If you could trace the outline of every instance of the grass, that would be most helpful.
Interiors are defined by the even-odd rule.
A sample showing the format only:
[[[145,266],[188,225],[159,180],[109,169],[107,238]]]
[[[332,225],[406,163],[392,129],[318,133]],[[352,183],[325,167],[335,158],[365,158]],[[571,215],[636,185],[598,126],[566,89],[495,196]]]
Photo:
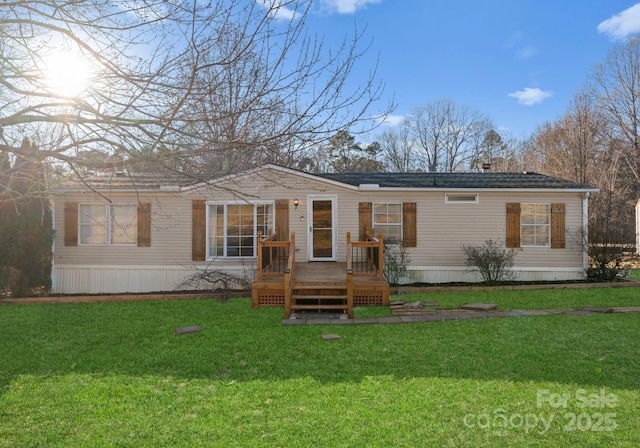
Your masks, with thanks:
[[[590,446],[638,446],[640,442],[640,343],[637,314],[522,317],[418,324],[282,327],[282,308],[250,309],[249,299],[235,299],[225,303],[212,300],[48,305],[0,305],[0,447],[27,446],[222,446]],[[640,300],[638,288],[567,290],[442,293],[414,297],[418,301],[436,300],[447,306],[490,299],[504,308],[523,307],[637,306]],[[202,324],[203,331],[176,337],[174,328]],[[341,339],[325,341],[320,336],[325,333],[340,333]],[[383,311],[379,309],[357,309],[358,316]],[[604,402],[602,396],[616,397],[617,403]],[[566,407],[552,407],[566,397]]]

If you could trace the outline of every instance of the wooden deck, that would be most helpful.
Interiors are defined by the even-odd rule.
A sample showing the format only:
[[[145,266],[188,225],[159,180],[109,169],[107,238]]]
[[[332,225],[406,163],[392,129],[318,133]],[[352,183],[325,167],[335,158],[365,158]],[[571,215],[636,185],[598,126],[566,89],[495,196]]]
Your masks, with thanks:
[[[293,302],[291,306],[291,311],[315,311],[328,310],[348,313],[346,303],[348,288],[346,263],[330,262],[303,262],[295,264],[295,275],[292,287]],[[380,280],[376,277],[353,277],[352,282],[353,306],[385,306],[389,305],[390,288],[388,282]],[[252,284],[252,304],[255,309],[261,306],[285,306],[285,284],[282,277],[264,277]]]
[[[347,262],[295,262],[295,235],[292,233],[288,241],[279,241],[273,236],[263,239],[258,237],[258,279],[252,283],[252,306],[256,308],[263,306],[284,306],[286,319],[296,312],[320,312],[329,311],[347,314],[349,318],[353,317],[353,306],[389,305],[390,288],[383,275],[383,252],[382,235],[378,238],[370,237],[368,241],[352,242],[347,232]]]

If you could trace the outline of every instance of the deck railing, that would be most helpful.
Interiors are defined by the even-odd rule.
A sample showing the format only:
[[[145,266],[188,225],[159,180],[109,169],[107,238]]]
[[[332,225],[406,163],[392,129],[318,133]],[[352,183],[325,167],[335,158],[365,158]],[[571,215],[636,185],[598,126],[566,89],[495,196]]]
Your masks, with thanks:
[[[352,272],[353,276],[376,277],[382,281],[384,277],[384,265],[383,234],[379,232],[378,239],[368,233],[365,241],[351,241],[351,236],[349,231],[347,234],[347,270]]]
[[[347,274],[347,310],[348,318],[353,318],[354,287],[353,284],[354,277],[377,277],[379,281],[384,279],[383,270],[383,261],[384,257],[383,240],[383,236],[382,232],[377,239],[371,234],[367,234],[366,241],[351,241],[351,234],[347,231],[347,250],[346,254]]]
[[[258,231],[257,257],[258,265],[257,279],[262,281],[264,277],[280,277],[284,275],[288,260],[290,249],[290,241],[278,241],[275,234],[270,234],[267,238],[262,238],[262,233]]]

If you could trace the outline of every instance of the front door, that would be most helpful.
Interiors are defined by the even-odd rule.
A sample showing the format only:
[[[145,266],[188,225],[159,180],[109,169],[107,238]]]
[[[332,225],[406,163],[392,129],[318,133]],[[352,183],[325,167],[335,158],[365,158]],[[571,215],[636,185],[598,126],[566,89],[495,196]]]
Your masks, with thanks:
[[[309,261],[333,261],[337,260],[336,221],[336,198],[329,196],[310,196],[308,199],[308,216],[310,216],[309,235]]]

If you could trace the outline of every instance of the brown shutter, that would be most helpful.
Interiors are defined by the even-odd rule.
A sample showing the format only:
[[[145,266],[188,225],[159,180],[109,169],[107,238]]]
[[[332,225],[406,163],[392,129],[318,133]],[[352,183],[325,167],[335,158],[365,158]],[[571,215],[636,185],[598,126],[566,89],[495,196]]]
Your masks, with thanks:
[[[278,241],[288,241],[289,237],[289,199],[279,199],[275,201],[275,213],[276,237]]]
[[[64,223],[64,246],[78,246],[78,202],[65,202]]]
[[[359,241],[366,241],[367,237],[367,230],[372,228],[372,203],[368,202],[360,202],[359,205]]]
[[[565,204],[561,203],[554,204],[551,204],[551,248],[566,248],[565,233]]]
[[[151,203],[138,203],[137,226],[137,247],[151,247]]]
[[[506,214],[506,247],[511,248],[520,248],[521,246],[520,228],[521,224],[521,220],[520,216],[521,210],[520,203],[507,203]]]
[[[204,261],[206,258],[206,206],[204,200],[192,200],[192,261]]]
[[[403,241],[402,243],[403,247],[417,247],[417,233],[416,210],[416,203],[402,203],[403,217]]]

